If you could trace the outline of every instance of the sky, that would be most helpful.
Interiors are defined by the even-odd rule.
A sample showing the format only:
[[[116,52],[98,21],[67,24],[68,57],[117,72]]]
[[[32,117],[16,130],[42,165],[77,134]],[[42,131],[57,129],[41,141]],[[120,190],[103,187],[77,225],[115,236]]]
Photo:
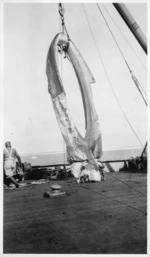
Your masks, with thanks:
[[[57,152],[65,151],[65,145],[55,115],[52,105],[51,97],[48,91],[48,86],[46,74],[46,57],[51,42],[56,34],[60,32],[61,28],[60,18],[58,12],[58,7],[56,3],[5,3],[3,11],[3,34],[4,38],[3,49],[3,143],[9,139],[20,154],[28,153]],[[147,137],[147,110],[141,96],[135,86],[125,63],[116,45],[96,4],[94,3],[85,4],[77,3],[68,3],[64,4],[65,12],[65,21],[70,37],[86,61],[94,76],[96,83],[91,85],[95,107],[98,114],[102,134],[103,150],[133,148],[139,147],[145,144]],[[146,55],[115,9],[113,5],[109,3],[99,3],[99,5],[130,67],[145,91],[147,91],[147,59]],[[79,87],[75,73],[71,65],[67,59],[59,57],[60,61],[61,73],[68,100],[68,105],[73,119],[81,134],[84,136],[85,132],[84,116],[82,102]],[[126,6],[136,20],[146,37],[147,35],[147,7],[146,3],[128,3]],[[124,116],[112,91],[112,87],[124,112],[139,139],[136,137]],[[93,40],[85,14],[84,9],[85,9],[91,27],[95,42]]]

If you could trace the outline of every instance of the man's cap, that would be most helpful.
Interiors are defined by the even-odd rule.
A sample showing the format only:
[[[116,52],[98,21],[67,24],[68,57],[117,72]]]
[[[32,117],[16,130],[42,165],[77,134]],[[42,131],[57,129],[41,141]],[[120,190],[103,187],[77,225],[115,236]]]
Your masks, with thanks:
[[[6,142],[5,143],[6,148],[7,147],[11,147],[11,143],[12,142],[8,141]]]

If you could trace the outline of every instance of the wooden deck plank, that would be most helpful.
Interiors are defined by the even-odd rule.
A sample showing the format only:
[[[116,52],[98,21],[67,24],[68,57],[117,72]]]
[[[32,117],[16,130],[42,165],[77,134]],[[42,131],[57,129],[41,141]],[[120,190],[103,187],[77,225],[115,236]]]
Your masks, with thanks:
[[[144,254],[147,250],[147,216],[142,213],[147,211],[147,200],[145,196],[123,184],[119,181],[106,174],[106,181],[102,183],[78,184],[73,184],[71,180],[57,182],[62,185],[62,191],[66,191],[70,195],[47,199],[43,197],[43,193],[50,188],[50,184],[54,183],[38,185],[18,190],[5,190],[4,195],[4,253],[113,253],[139,253]],[[137,185],[138,190],[146,193],[146,182],[147,178],[145,174],[133,174],[117,173],[116,176],[123,181],[128,181],[128,184]],[[127,204],[137,208],[137,210],[129,207]],[[138,185],[134,182],[140,182]]]

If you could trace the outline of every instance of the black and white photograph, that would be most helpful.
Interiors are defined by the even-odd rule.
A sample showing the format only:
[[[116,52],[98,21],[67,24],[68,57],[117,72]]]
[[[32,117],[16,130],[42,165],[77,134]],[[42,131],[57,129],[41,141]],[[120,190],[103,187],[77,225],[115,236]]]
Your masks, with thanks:
[[[148,87],[147,83],[148,67],[148,47],[147,42],[148,32],[148,2],[144,1],[130,2],[65,2],[60,3],[45,1],[4,1],[1,5],[1,47],[1,116],[2,126],[1,141],[2,207],[2,231],[2,254],[148,254],[147,232],[147,202],[148,122]]]

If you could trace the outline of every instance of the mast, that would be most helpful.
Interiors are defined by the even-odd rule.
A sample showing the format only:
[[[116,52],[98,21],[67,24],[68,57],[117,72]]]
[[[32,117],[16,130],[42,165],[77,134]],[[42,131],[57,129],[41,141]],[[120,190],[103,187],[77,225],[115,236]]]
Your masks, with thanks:
[[[127,25],[132,32],[135,37],[139,43],[146,54],[147,54],[147,40],[145,36],[137,23],[131,14],[126,7],[125,4],[119,3],[120,4],[116,3],[113,3],[113,4],[116,9]]]
[[[125,4],[117,3],[113,3],[114,6],[129,28],[139,43],[146,54],[147,54],[147,39],[141,30],[139,26],[135,20],[126,7]],[[147,141],[142,152],[141,157],[145,151],[146,153],[147,147]]]

